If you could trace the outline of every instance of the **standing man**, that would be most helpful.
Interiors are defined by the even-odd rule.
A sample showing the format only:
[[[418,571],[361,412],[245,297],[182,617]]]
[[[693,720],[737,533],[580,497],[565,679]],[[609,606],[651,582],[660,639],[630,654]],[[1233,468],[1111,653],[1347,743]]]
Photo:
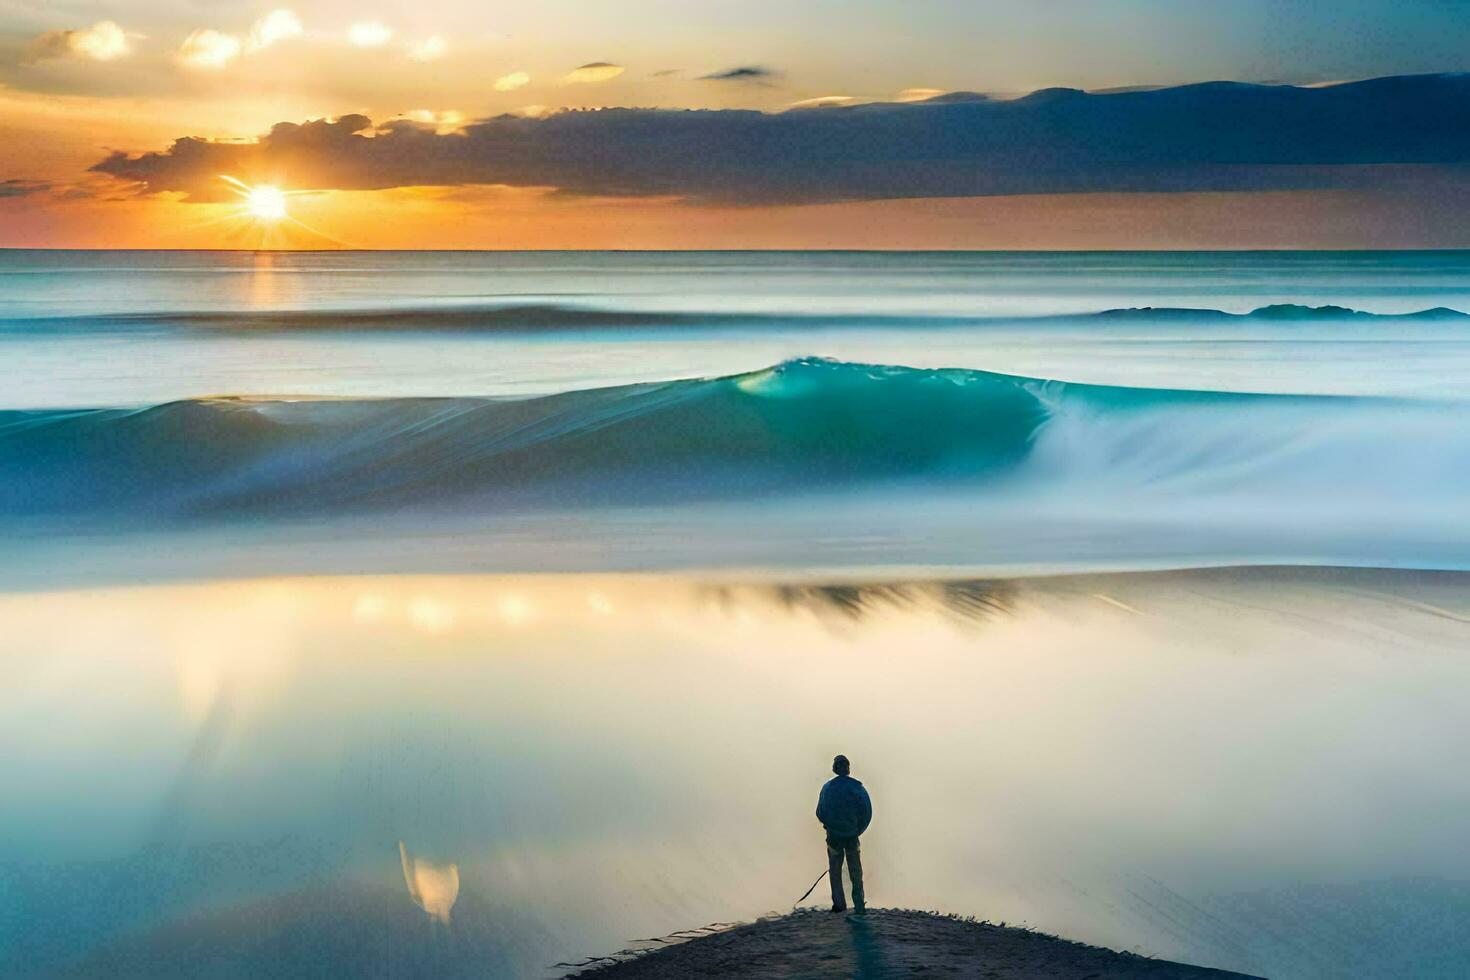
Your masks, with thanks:
[[[850,776],[850,762],[844,755],[837,755],[831,767],[836,776],[823,785],[815,814],[825,829],[834,913],[847,910],[841,875],[845,858],[851,883],[855,914],[866,914],[859,843],[859,837],[868,827],[872,815],[870,798],[862,783]]]

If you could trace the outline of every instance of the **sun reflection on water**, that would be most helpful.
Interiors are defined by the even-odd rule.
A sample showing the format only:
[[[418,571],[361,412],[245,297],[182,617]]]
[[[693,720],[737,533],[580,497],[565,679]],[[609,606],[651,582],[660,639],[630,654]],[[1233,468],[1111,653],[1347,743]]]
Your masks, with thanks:
[[[405,884],[414,903],[426,913],[432,920],[446,925],[450,922],[451,912],[458,899],[460,887],[459,868],[455,863],[439,864],[412,856],[401,840],[398,846]]]

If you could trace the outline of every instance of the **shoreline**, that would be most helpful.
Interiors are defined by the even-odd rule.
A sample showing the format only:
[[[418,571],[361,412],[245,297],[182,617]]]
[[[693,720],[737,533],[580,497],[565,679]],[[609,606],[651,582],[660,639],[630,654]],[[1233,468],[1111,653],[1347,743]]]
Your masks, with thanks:
[[[1470,575],[1470,568],[1452,560],[1411,563],[1340,556],[1271,559],[1261,553],[1174,555],[1084,555],[1071,559],[963,561],[949,554],[925,562],[898,541],[892,559],[844,554],[841,543],[818,542],[813,553],[778,555],[763,540],[780,536],[777,527],[761,539],[741,538],[733,527],[719,528],[716,559],[687,552],[682,531],[698,535],[696,529],[623,523],[638,515],[614,513],[599,516],[549,514],[518,517],[494,529],[458,519],[426,524],[336,519],[291,521],[268,527],[220,525],[116,532],[76,525],[10,536],[12,560],[0,573],[0,593],[50,592],[89,589],[291,579],[419,577],[530,578],[650,578],[723,585],[786,584],[809,586],[920,584],[977,581],[1034,584],[1080,579],[1124,580],[1183,575],[1324,580],[1361,575],[1442,579]]]

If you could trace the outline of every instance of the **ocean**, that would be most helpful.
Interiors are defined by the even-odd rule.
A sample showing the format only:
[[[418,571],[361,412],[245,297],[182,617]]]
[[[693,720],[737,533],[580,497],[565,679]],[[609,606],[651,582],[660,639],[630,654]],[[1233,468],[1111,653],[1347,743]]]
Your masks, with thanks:
[[[786,908],[823,865],[810,810],[830,756],[845,751],[875,797],[874,829],[864,840],[870,900],[1019,923],[1086,941],[1274,977],[1462,976],[1469,965],[1470,861],[1462,857],[1470,591],[1470,252],[800,253],[82,252],[0,251],[0,620],[0,757],[8,760],[0,839],[0,974],[15,975],[298,972],[535,976],[644,936]]]
[[[310,526],[338,539],[343,522],[400,540],[372,569],[442,571],[420,541],[426,527],[483,538],[486,546],[455,562],[478,571],[646,569],[720,566],[843,569],[889,566],[1035,571],[1254,563],[1360,564],[1461,569],[1470,546],[1462,502],[1470,461],[1461,408],[1470,386],[1470,258],[1466,253],[870,254],[866,253],[9,253],[0,265],[0,515],[19,530],[231,530],[247,537],[242,555]],[[339,567],[318,551],[292,559],[274,549],[263,570],[362,570],[360,553]]]

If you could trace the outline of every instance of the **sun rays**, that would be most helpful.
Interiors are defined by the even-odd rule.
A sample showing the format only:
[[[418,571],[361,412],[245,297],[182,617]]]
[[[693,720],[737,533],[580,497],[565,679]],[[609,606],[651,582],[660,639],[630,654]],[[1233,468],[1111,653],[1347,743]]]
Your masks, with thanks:
[[[241,215],[260,222],[271,223],[291,219],[289,211],[288,198],[302,193],[285,190],[273,184],[250,184],[229,175],[220,175],[220,179],[228,184],[241,199],[240,211]]]
[[[251,189],[245,196],[245,206],[252,217],[262,221],[276,221],[289,217],[285,193],[275,186],[263,185]]]
[[[218,178],[227,184],[240,202],[228,207],[223,214],[218,214],[205,223],[223,225],[245,248],[268,249],[309,247],[319,244],[343,248],[346,244],[307,224],[292,213],[291,201],[310,192],[286,189],[274,183],[248,183],[236,177],[221,174]],[[310,240],[306,242],[300,240],[308,236]]]

